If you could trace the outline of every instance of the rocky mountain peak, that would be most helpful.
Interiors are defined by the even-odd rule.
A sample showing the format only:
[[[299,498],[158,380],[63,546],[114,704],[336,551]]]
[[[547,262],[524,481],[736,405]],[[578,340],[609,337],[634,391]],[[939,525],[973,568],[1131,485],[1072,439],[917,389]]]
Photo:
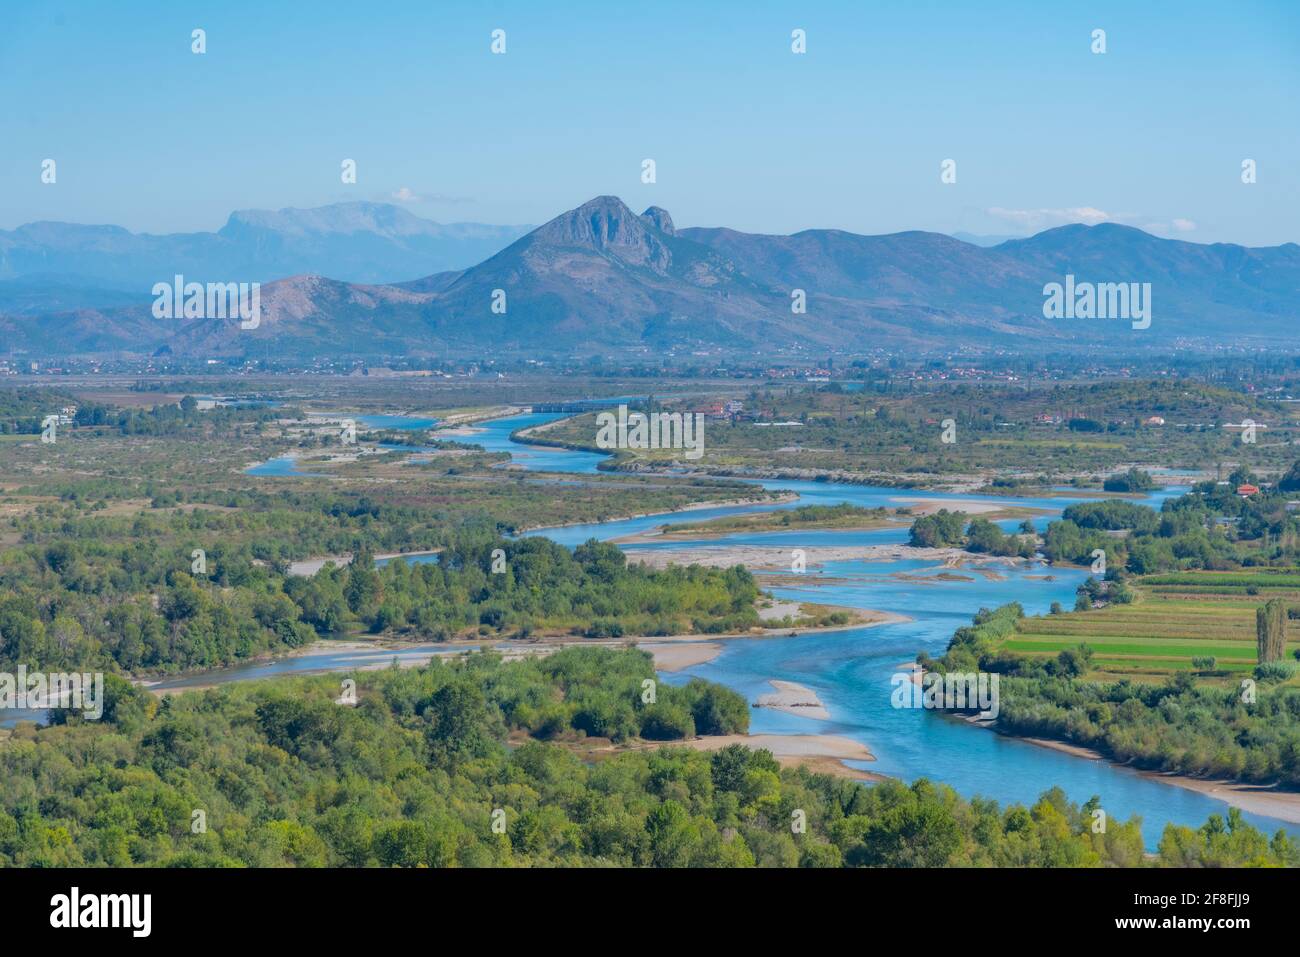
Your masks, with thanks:
[[[642,220],[649,223],[662,232],[669,235],[675,235],[676,231],[671,217],[667,210],[657,206],[650,206],[640,215]]]
[[[528,238],[535,244],[553,245],[588,248],[632,264],[648,266],[660,270],[665,269],[671,260],[671,254],[657,226],[638,216],[618,198],[613,196],[599,196],[557,217],[541,227]]]

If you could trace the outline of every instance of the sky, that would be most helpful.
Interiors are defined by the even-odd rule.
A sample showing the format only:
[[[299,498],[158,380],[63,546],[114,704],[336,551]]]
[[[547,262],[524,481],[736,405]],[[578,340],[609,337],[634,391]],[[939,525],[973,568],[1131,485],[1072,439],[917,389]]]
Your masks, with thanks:
[[[872,234],[914,229],[1019,236],[1067,222],[1121,222],[1187,241],[1268,245],[1300,241],[1300,2],[899,2],[698,2],[331,2],[46,2],[0,7],[0,230],[39,220],[114,224],[153,233],[219,229],[233,209],[308,207],[349,200],[391,201],[438,222],[540,223],[599,194],[617,194],[638,212],[651,204],[668,208],[676,223],[772,233],[831,227]],[[341,182],[343,160],[356,160],[357,183]],[[791,52],[794,29],[806,31],[806,54]],[[955,159],[956,183],[941,182],[941,163]],[[192,30],[206,32],[206,53],[192,53]],[[505,54],[492,53],[492,31],[505,30]],[[1256,183],[1242,183],[1242,162],[1256,163]],[[55,159],[55,183],[41,182],[45,159]],[[655,183],[641,181],[645,159],[655,161]],[[1091,52],[1097,29],[1105,31],[1106,53]]]

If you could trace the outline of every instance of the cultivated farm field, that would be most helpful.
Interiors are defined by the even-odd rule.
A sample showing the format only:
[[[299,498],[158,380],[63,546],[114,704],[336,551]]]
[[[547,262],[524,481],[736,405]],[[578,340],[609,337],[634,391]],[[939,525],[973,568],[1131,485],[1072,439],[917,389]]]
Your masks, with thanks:
[[[1250,673],[1257,664],[1256,611],[1267,599],[1279,598],[1300,608],[1300,575],[1291,570],[1248,571],[1227,573],[1193,572],[1148,576],[1134,582],[1135,602],[1090,610],[1025,618],[1002,644],[1005,650],[1021,654],[1052,656],[1085,643],[1093,652],[1089,679],[1162,680],[1177,671],[1191,671],[1210,681],[1235,682],[1239,673]],[[1288,653],[1300,648],[1300,626],[1294,626],[1288,638]],[[1193,659],[1215,658],[1213,667],[1193,663]]]

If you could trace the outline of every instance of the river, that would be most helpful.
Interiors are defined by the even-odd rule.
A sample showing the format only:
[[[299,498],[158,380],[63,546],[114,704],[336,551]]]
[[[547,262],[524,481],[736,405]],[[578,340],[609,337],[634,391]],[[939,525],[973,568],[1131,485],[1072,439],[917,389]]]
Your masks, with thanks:
[[[950,785],[961,794],[1031,804],[1050,787],[1060,786],[1075,803],[1097,794],[1109,819],[1141,818],[1145,843],[1154,848],[1166,821],[1198,828],[1211,813],[1226,813],[1227,805],[1214,798],[1156,781],[1127,768],[1066,754],[988,731],[934,712],[891,707],[892,675],[920,651],[941,655],[955,629],[968,623],[976,610],[1018,600],[1029,614],[1045,613],[1054,601],[1072,608],[1075,590],[1087,573],[1068,568],[999,568],[1001,579],[969,574],[965,580],[935,579],[933,562],[908,560],[884,562],[835,562],[809,574],[809,585],[771,589],[780,598],[897,612],[910,620],[866,628],[776,638],[727,640],[716,659],[661,678],[672,684],[703,676],[737,690],[751,701],[771,690],[771,678],[793,681],[813,689],[825,704],[831,719],[819,720],[768,709],[752,709],[751,730],[755,733],[822,733],[846,736],[867,745],[878,759],[857,766],[910,781],[923,777]],[[850,503],[866,507],[895,507],[917,499],[988,501],[986,497],[809,481],[760,481],[763,487],[797,492],[798,499],[787,503],[692,510],[691,520],[815,504]],[[593,474],[604,454],[518,444],[509,437],[515,430],[564,417],[557,413],[521,415],[484,423],[468,441],[511,454],[513,462],[533,471]],[[906,540],[905,527],[861,532],[842,531],[753,533],[694,542],[674,538],[672,548],[733,543],[809,546],[894,543]],[[216,680],[233,680],[302,671],[330,670],[393,658],[393,652],[354,652],[332,658],[312,655],[222,671]],[[535,531],[569,547],[591,538],[610,540],[650,529],[664,521],[663,515]],[[1058,510],[1084,499],[1066,495],[1051,499],[997,498],[998,502]],[[1300,835],[1300,827],[1254,814],[1243,815],[1270,834],[1280,826]],[[387,429],[422,429],[427,421],[388,416]],[[1166,487],[1144,499],[1152,508],[1183,490]],[[168,684],[178,687],[212,682],[212,676],[189,676]],[[412,656],[437,653],[435,647],[411,648]],[[630,555],[654,544],[627,546]],[[1052,516],[1034,520],[1041,529]],[[1011,530],[1019,520],[999,523]],[[817,585],[820,576],[836,581]]]

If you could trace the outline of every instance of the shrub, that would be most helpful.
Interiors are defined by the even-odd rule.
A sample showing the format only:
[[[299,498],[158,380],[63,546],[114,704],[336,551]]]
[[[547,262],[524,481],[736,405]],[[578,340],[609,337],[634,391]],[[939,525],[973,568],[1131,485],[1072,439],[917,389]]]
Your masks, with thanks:
[[[1268,682],[1284,681],[1292,677],[1297,672],[1297,665],[1291,662],[1279,661],[1274,661],[1258,664],[1253,672],[1257,680]]]

